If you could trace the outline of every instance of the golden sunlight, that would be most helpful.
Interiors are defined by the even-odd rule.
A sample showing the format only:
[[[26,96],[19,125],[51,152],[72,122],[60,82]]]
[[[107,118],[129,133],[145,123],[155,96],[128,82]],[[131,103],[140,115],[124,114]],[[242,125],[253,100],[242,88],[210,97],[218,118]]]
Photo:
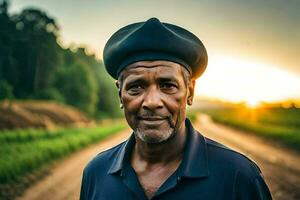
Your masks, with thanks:
[[[255,106],[261,102],[272,102],[292,98],[300,98],[300,77],[296,75],[283,70],[278,67],[271,66],[266,64],[224,56],[216,55],[212,55],[209,60],[207,70],[202,77],[197,80],[195,95],[200,96],[209,97],[234,102],[248,102],[249,105]]]
[[[250,108],[256,108],[260,106],[261,105],[261,101],[260,101],[256,99],[248,99],[246,102],[246,106]]]

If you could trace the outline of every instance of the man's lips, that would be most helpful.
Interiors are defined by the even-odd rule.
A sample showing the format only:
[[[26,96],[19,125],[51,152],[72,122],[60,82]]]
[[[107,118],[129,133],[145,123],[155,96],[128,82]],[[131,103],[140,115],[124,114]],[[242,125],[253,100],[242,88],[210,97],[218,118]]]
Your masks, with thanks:
[[[155,116],[156,117],[152,116],[144,116],[142,117],[138,117],[138,119],[140,123],[145,125],[148,126],[155,126],[155,127],[160,125],[166,122],[168,118],[167,117]]]
[[[142,116],[139,116],[138,118],[139,120],[152,121],[156,121],[165,120],[168,118],[166,117],[150,117],[146,116],[148,117],[144,116],[146,117]]]
[[[157,121],[164,120],[167,118],[148,118],[144,117],[146,118],[142,117],[144,118],[140,118],[140,120],[151,121]]]

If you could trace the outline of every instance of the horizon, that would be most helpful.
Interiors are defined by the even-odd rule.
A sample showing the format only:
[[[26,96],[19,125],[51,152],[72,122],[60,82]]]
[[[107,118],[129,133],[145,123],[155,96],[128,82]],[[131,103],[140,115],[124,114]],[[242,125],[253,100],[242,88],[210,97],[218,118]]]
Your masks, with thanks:
[[[261,2],[257,1],[247,2],[225,1],[211,1],[205,0],[200,2],[190,1],[165,1],[160,3],[141,1],[132,1],[131,5],[127,1],[112,2],[106,1],[85,3],[77,0],[71,3],[67,0],[61,1],[56,0],[52,1],[32,0],[23,1],[19,0],[10,0],[10,13],[16,13],[29,6],[41,9],[47,12],[48,16],[53,17],[60,26],[60,41],[65,48],[74,45],[87,47],[89,51],[95,53],[97,57],[101,59],[102,51],[105,43],[116,30],[128,24],[146,20],[154,15],[162,21],[176,24],[183,27],[197,35],[207,48],[209,61],[207,69],[203,76],[198,79],[195,93],[198,97],[217,98],[225,101],[254,103],[284,101],[290,99],[300,99],[300,63],[298,56],[300,41],[300,27],[296,25],[300,15],[297,11],[300,6],[300,2],[291,0],[287,3],[278,0]]]

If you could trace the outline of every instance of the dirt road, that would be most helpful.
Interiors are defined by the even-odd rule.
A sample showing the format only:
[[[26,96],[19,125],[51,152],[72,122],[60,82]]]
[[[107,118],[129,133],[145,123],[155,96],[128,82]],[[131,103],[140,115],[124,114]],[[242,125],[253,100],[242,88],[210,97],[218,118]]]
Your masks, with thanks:
[[[97,144],[91,146],[83,150],[72,155],[56,165],[44,179],[38,182],[26,191],[22,197],[18,198],[18,200],[78,200],[79,198],[80,187],[82,172],[84,167],[88,161],[98,153],[107,149],[125,140],[130,135],[130,130],[126,129],[118,134],[116,134],[108,138]]]
[[[248,156],[257,163],[262,171],[268,185],[271,191],[274,200],[300,200],[300,154],[286,149],[276,144],[264,140],[254,135],[232,129],[225,126],[213,123],[207,115],[201,115],[198,117],[198,121],[195,125],[195,128],[204,135],[209,138],[216,140],[221,143]]]
[[[196,129],[200,131],[203,135],[216,140],[236,150],[245,154],[254,160],[261,168],[275,200],[300,200],[300,156],[295,152],[290,151],[278,146],[265,141],[258,137],[234,130],[224,126],[214,124],[206,115],[200,115],[195,125]],[[79,194],[82,170],[86,163],[95,155],[99,152],[117,144],[124,140],[129,136],[130,130],[126,130],[97,144],[77,153],[66,159],[53,168],[48,176],[27,190],[23,197],[19,198],[19,200],[51,200],[71,200],[79,198]]]

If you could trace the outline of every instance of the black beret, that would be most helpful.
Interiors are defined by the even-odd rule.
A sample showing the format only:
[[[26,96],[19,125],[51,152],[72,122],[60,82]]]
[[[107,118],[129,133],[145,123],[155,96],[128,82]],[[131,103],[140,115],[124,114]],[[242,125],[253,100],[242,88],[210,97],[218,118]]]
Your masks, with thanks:
[[[145,22],[141,22],[128,25],[120,29],[111,36],[105,46],[103,54],[104,63],[107,71],[113,78],[117,79],[120,72],[127,66],[135,62],[142,61],[164,60],[178,63],[185,67],[192,75],[193,78],[198,78],[204,71],[207,65],[208,58],[206,50],[199,38],[185,29],[175,25],[167,23],[161,23],[157,18],[151,18]]]

